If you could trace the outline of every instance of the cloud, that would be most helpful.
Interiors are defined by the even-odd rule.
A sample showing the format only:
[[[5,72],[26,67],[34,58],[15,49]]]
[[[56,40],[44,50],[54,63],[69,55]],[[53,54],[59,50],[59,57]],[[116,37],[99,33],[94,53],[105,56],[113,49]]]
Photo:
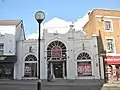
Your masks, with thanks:
[[[59,18],[56,17],[51,20],[43,24],[41,24],[41,39],[43,35],[43,30],[46,29],[47,29],[48,33],[53,33],[58,32],[56,33],[64,34],[68,32],[70,27],[68,26],[73,23],[71,22],[69,22]],[[82,18],[77,19],[77,20],[78,21],[74,22],[74,26],[76,31],[79,30],[83,30],[83,26],[87,23],[89,19],[87,14]],[[38,29],[37,32],[35,33],[33,33],[27,36],[27,39],[38,39]],[[38,28],[38,26],[36,27]]]

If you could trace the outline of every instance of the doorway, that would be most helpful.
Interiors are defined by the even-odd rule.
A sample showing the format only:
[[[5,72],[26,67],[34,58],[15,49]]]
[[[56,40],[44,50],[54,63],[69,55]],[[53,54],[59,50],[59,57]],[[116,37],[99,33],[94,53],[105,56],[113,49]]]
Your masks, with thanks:
[[[63,62],[52,62],[53,67],[53,71],[55,78],[63,78]]]

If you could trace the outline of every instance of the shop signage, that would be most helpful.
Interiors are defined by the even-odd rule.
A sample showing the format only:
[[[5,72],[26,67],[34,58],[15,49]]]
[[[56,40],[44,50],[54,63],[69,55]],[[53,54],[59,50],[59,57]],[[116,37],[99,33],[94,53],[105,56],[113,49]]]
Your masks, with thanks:
[[[91,64],[87,63],[80,63],[79,61],[77,68],[78,76],[91,76],[92,74],[92,69]]]
[[[104,60],[120,60],[120,56],[106,56],[106,59]]]
[[[1,56],[0,57],[0,62],[16,62],[16,60],[17,60],[15,55],[6,56],[8,55],[5,56],[5,55]]]
[[[105,61],[107,64],[120,64],[120,56],[106,56]]]
[[[7,58],[5,57],[0,57],[0,60],[5,60]]]
[[[60,59],[61,55],[61,49],[59,47],[55,46],[52,50],[52,57],[59,57]]]

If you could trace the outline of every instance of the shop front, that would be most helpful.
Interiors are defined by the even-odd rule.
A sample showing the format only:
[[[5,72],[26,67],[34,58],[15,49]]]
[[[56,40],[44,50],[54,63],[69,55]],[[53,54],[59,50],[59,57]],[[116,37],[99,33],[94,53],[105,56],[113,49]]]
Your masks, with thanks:
[[[13,79],[14,71],[14,64],[16,61],[16,56],[15,55],[13,56],[0,56],[0,79]]]
[[[116,77],[116,67],[120,65],[120,56],[106,56],[105,60],[106,68],[106,73],[109,79],[115,77]]]

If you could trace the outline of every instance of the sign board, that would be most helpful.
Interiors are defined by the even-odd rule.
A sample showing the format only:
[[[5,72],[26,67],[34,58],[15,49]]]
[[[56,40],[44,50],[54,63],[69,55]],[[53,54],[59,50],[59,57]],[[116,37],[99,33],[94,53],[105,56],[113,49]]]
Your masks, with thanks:
[[[0,57],[0,60],[5,60],[7,58],[5,57]]]
[[[61,49],[60,47],[55,46],[52,50],[52,57],[59,57],[60,58],[62,54]]]
[[[78,76],[91,76],[92,74],[92,67],[90,63],[86,63],[78,62],[77,66],[77,70]]]

